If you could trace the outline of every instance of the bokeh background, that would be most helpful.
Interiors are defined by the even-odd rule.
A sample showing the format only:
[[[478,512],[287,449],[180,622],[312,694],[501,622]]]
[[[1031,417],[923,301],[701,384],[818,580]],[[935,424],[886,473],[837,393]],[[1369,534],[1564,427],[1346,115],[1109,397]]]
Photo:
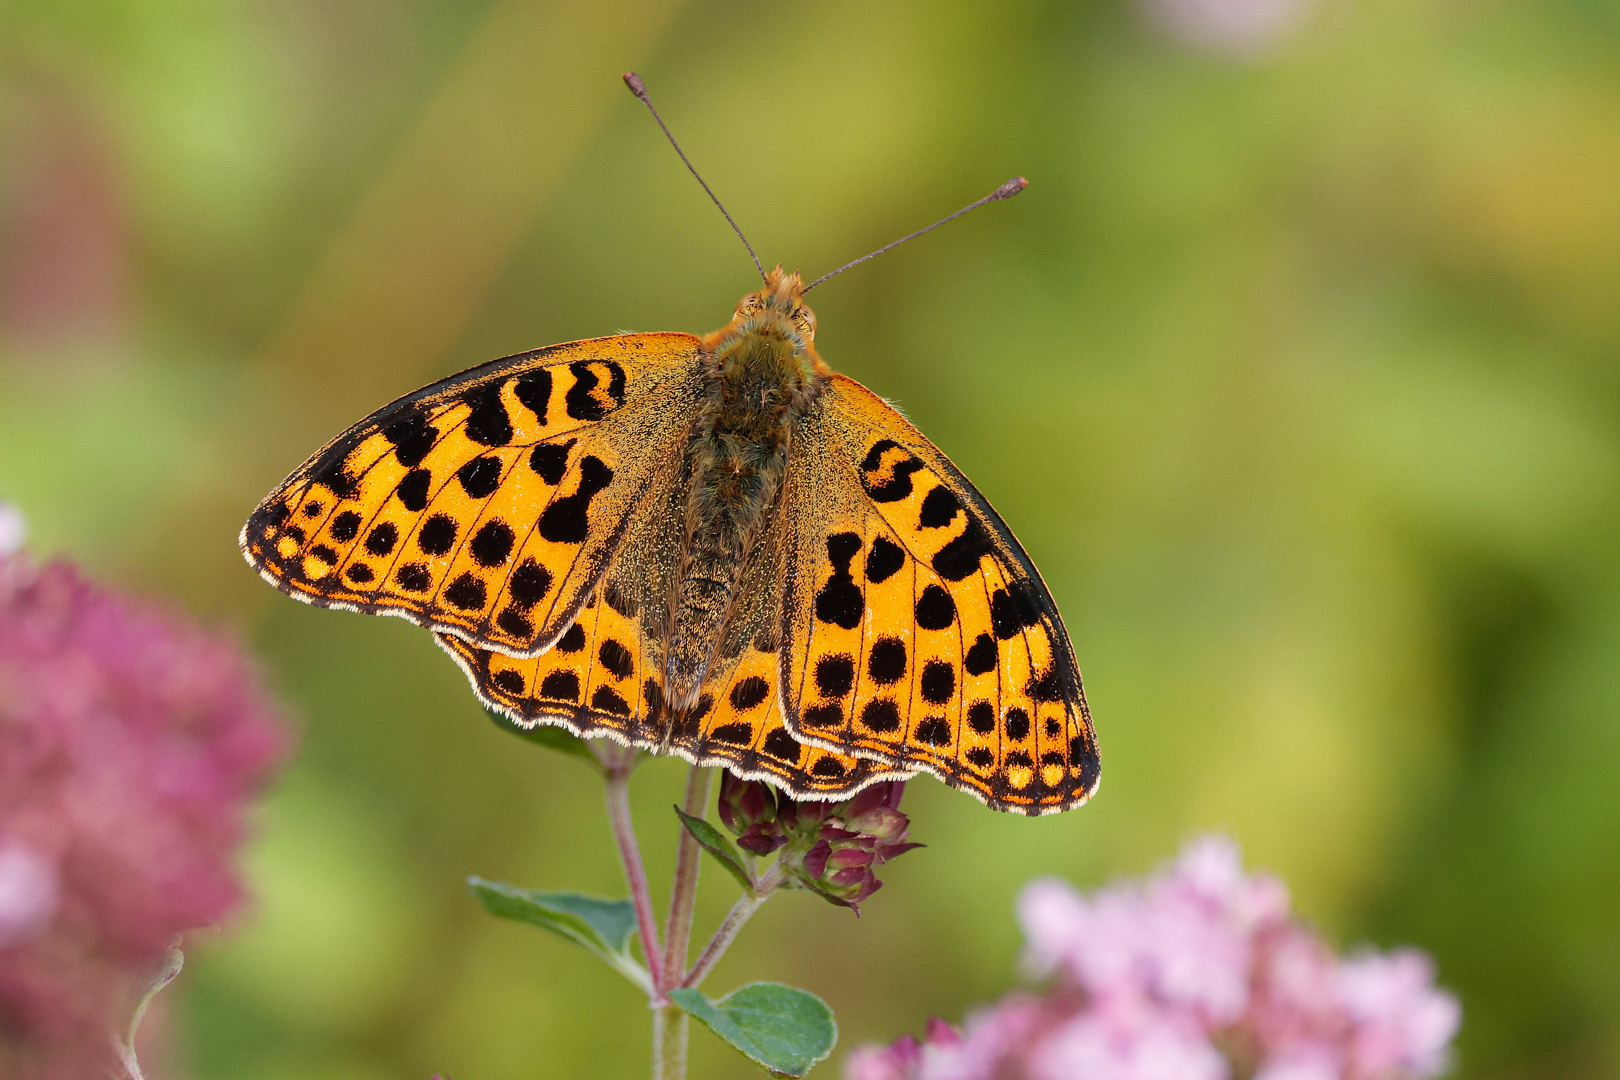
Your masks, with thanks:
[[[237,556],[234,535],[255,501],[329,435],[403,391],[495,355],[623,329],[714,329],[754,279],[745,255],[617,76],[633,67],[765,259],[818,274],[1024,174],[1031,189],[834,281],[816,294],[822,355],[898,403],[960,464],[1021,534],[1067,616],[1098,722],[1106,780],[1093,806],[1050,820],[1009,819],[926,780],[906,793],[923,850],[895,863],[859,921],[804,894],[772,901],[714,977],[713,990],[766,976],[814,989],[837,1010],[844,1050],[995,997],[1016,978],[1015,891],[1041,873],[1092,885],[1154,865],[1196,830],[1228,829],[1340,943],[1420,944],[1465,1005],[1456,1076],[1497,1080],[1620,1075],[1620,7],[1598,0],[1153,0],[830,3],[349,0],[11,0],[0,7],[0,493],[28,514],[34,545],[240,632],[301,720],[303,750],[267,803],[248,864],[257,904],[193,957],[176,995],[168,1076],[215,1080],[644,1076],[648,1018],[634,990],[566,944],[482,915],[461,884],[469,872],[541,887],[622,893],[592,775],[489,724],[449,659],[406,623],[307,609],[265,587]],[[654,874],[667,881],[682,770],[662,761],[638,773],[636,799]],[[750,1067],[699,1031],[694,1076],[747,1077]],[[717,920],[735,886],[710,874],[699,920]]]

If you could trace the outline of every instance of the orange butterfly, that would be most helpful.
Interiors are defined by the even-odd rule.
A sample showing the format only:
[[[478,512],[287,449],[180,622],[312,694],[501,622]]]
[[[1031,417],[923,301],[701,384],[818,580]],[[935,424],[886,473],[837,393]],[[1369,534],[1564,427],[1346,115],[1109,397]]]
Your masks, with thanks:
[[[1098,784],[1098,754],[1077,664],[1051,595],[1005,523],[945,455],[880,397],[827,367],[814,348],[815,321],[800,277],[777,269],[741,301],[728,325],[702,338],[682,333],[625,334],[553,346],[477,366],[392,402],[329,442],[258,505],[240,536],[246,559],[278,589],[320,606],[402,616],[428,628],[466,671],[483,703],[525,726],[549,723],[773,781],[798,798],[841,798],[873,782],[927,772],[999,809],[1044,815],[1083,803]],[[1018,179],[980,203],[1022,190]]]

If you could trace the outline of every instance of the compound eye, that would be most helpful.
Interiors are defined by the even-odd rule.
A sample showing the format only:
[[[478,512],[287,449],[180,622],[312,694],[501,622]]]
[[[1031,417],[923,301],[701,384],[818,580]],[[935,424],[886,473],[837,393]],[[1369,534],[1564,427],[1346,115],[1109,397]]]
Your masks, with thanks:
[[[795,328],[807,342],[813,341],[816,327],[816,320],[813,311],[807,307],[801,307],[793,313],[792,318]]]
[[[744,297],[736,309],[736,318],[746,317],[758,311],[762,306],[762,300],[759,294],[755,293]]]

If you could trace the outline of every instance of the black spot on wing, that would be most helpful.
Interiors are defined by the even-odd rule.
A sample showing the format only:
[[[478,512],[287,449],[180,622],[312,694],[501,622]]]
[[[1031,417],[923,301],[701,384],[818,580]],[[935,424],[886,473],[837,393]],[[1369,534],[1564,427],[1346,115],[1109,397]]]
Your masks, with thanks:
[[[840,699],[849,693],[854,683],[855,667],[853,658],[846,654],[835,654],[821,657],[816,664],[815,679],[817,687],[823,697],[834,699]]]
[[[846,768],[840,761],[830,756],[823,756],[811,769],[812,775],[824,779],[834,780],[842,778],[847,772]]]
[[[476,562],[485,567],[496,567],[505,563],[509,557],[516,539],[513,529],[502,520],[494,518],[485,522],[473,536],[469,546],[469,551]]]
[[[767,735],[760,749],[765,754],[791,764],[798,764],[802,756],[803,746],[792,738],[785,729],[778,728]]]
[[[411,592],[424,592],[432,585],[432,578],[426,566],[418,562],[402,563],[395,571],[395,580],[400,587]]]
[[[1006,588],[996,590],[991,597],[991,618],[993,630],[997,637],[1004,640],[1013,637],[1023,629],[1037,624],[1040,619],[1040,611],[1027,589],[1020,583],[1011,581]]]
[[[872,646],[868,659],[868,673],[874,682],[881,686],[891,686],[904,677],[907,666],[907,650],[903,641],[896,637],[885,636],[879,638]]]
[[[990,734],[995,728],[995,709],[988,700],[977,700],[968,709],[967,716],[969,727],[975,732],[982,735]]]
[[[828,728],[841,726],[844,722],[844,713],[840,705],[833,703],[823,703],[815,705],[803,710],[802,719],[805,724],[812,727]]]
[[[913,487],[912,474],[923,468],[923,463],[890,439],[881,439],[871,447],[861,464],[861,479],[867,493],[874,501],[882,503],[898,501],[910,495]]]
[[[362,519],[358,513],[351,510],[336,515],[329,526],[331,536],[340,543],[347,543],[353,540],[358,534]]]
[[[525,558],[512,575],[507,584],[507,589],[513,606],[525,612],[543,599],[550,587],[553,579],[551,572],[531,558]]]
[[[488,456],[481,456],[461,466],[456,475],[459,482],[468,495],[477,499],[485,498],[492,494],[499,486],[502,469],[502,463],[499,458]]]
[[[832,575],[816,596],[815,613],[819,621],[853,630],[859,623],[865,607],[862,593],[854,583],[850,570],[851,564],[861,545],[860,537],[851,531],[829,535],[826,541],[828,556],[834,567]]]
[[[363,563],[356,562],[350,564],[344,575],[352,582],[359,584],[367,584],[374,580],[375,574],[371,567]]]
[[[901,724],[900,710],[896,702],[888,698],[876,698],[867,702],[861,712],[861,721],[874,732],[885,733],[897,730]]]
[[[358,490],[358,478],[346,468],[347,458],[354,448],[352,441],[346,441],[333,448],[324,461],[312,471],[311,480],[315,483],[326,487],[341,499],[353,498]]]
[[[709,738],[716,741],[739,746],[747,746],[753,739],[753,728],[747,723],[738,722],[719,726],[710,732]]]
[[[995,669],[998,661],[998,653],[994,641],[988,634],[979,633],[963,660],[963,668],[970,675],[984,675]]]
[[[513,383],[514,395],[520,403],[534,414],[538,426],[543,428],[546,424],[547,412],[552,385],[551,371],[543,368],[519,376]]]
[[[419,512],[426,508],[432,477],[430,472],[423,468],[416,468],[408,472],[395,489],[395,494],[408,511]]]
[[[634,658],[628,649],[618,641],[611,638],[603,641],[597,652],[602,665],[617,679],[622,680],[634,671]]]
[[[920,691],[924,700],[932,704],[943,705],[950,701],[955,692],[955,678],[954,667],[948,662],[940,660],[932,660],[925,664],[919,681]]]
[[[461,398],[471,409],[463,428],[464,434],[473,441],[485,446],[505,446],[513,440],[514,433],[510,418],[500,394],[500,385],[496,383],[472,387],[463,393]]]
[[[969,763],[981,769],[989,768],[994,762],[994,755],[985,747],[976,747],[969,750],[964,756]]]
[[[939,528],[949,524],[961,509],[961,505],[954,494],[942,485],[933,488],[924,499],[919,516],[919,524],[921,528]]]
[[[610,412],[624,403],[624,372],[621,366],[612,361],[580,362],[568,365],[573,381],[565,396],[565,404],[568,415],[577,420],[592,422],[601,420]],[[598,365],[608,370],[609,382],[604,386],[595,369]]]
[[[392,552],[398,540],[398,528],[391,522],[384,522],[374,527],[367,535],[364,545],[369,553],[379,556],[386,556]]]
[[[731,690],[730,699],[732,706],[739,711],[748,711],[756,707],[766,699],[769,693],[769,684],[760,676],[748,676],[737,683]]]
[[[570,702],[577,702],[580,696],[581,688],[579,677],[575,672],[566,670],[555,670],[548,673],[542,681],[538,696],[546,699]]]
[[[425,416],[417,412],[411,412],[390,424],[381,433],[393,445],[396,458],[401,465],[409,469],[419,465],[432,449],[440,434],[439,430],[430,424]]]
[[[1029,714],[1024,709],[1014,706],[1007,710],[1004,722],[1004,729],[1008,738],[1014,741],[1021,741],[1029,735],[1031,726]]]
[[[631,709],[627,701],[611,688],[603,685],[597,687],[591,698],[591,707],[600,711],[624,717],[629,717]]]
[[[454,547],[458,534],[458,528],[454,519],[444,513],[431,515],[422,526],[417,539],[418,545],[423,552],[432,556],[444,556]]]
[[[878,584],[888,579],[904,565],[904,554],[902,548],[883,537],[878,537],[873,542],[865,563],[865,576],[869,583]]]
[[[933,630],[942,630],[950,626],[956,618],[956,605],[949,592],[936,583],[930,583],[923,591],[916,602],[914,613],[917,625],[924,629]]]
[[[964,529],[933,556],[931,563],[935,571],[948,581],[960,581],[978,570],[981,558],[992,550],[992,543],[989,535],[977,520],[968,514]]]
[[[569,654],[578,652],[584,648],[586,639],[585,631],[580,624],[574,622],[558,641],[555,647],[560,652]]]
[[[531,470],[550,486],[555,486],[560,483],[566,471],[569,453],[576,440],[571,439],[562,444],[546,443],[537,444],[530,452],[529,463]]]
[[[459,576],[445,589],[444,596],[447,602],[464,611],[476,611],[482,609],[487,599],[487,589],[484,581],[469,572],[464,572]]]
[[[491,680],[494,686],[510,695],[521,695],[524,690],[524,680],[520,672],[513,669],[504,669],[493,676]]]
[[[514,637],[522,639],[530,638],[534,631],[533,623],[529,618],[515,607],[509,607],[502,611],[496,620],[497,626]]]
[[[590,500],[610,483],[614,475],[612,469],[600,459],[589,454],[580,461],[580,482],[575,494],[553,501],[542,514],[539,524],[539,532],[545,540],[556,543],[578,544],[583,542],[588,532]]]
[[[948,745],[951,741],[951,731],[948,723],[943,717],[931,717],[922,721],[918,726],[915,732],[915,737],[919,742],[936,747]]]

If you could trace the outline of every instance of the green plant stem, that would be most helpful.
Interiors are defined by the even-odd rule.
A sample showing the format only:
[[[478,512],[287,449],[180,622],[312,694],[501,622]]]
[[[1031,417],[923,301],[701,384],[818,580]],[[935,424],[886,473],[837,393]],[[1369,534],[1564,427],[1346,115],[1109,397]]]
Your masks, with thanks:
[[[685,1011],[667,1002],[653,1008],[653,1059],[652,1080],[685,1080],[686,1074],[689,1018]]]
[[[785,879],[779,863],[773,865],[758,882],[753,892],[740,897],[679,985],[686,988],[696,988],[715,966],[752,916],[781,885]]]
[[[644,953],[652,983],[661,999],[663,992],[663,978],[658,931],[646,873],[632,821],[629,799],[629,777],[635,762],[635,749],[625,747],[625,754],[610,757],[604,753],[605,779],[605,799],[609,818],[636,914]]]
[[[700,846],[687,829],[683,827],[679,829],[678,848],[669,916],[666,925],[666,942],[663,960],[664,983],[659,984],[660,993],[665,993],[679,985],[687,963],[696,892],[700,871],[702,854]],[[693,817],[702,817],[706,811],[713,769],[694,765],[690,770],[682,808],[683,812]]]

